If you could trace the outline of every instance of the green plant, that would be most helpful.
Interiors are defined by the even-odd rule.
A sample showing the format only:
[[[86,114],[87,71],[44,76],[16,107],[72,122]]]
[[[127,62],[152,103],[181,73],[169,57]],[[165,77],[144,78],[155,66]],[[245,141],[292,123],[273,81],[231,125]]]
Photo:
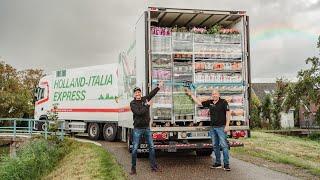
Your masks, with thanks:
[[[308,137],[309,139],[314,140],[320,141],[320,132],[312,132]]]
[[[178,32],[178,26],[176,24],[172,29],[171,31],[174,32]]]
[[[0,148],[0,163],[4,157],[8,156],[9,152],[9,145],[6,145],[0,144],[1,145]]]
[[[221,26],[219,25],[215,25],[211,27],[207,32],[207,34],[216,34],[220,32],[221,28]]]
[[[40,179],[43,174],[49,173],[61,158],[70,151],[70,145],[71,141],[65,141],[61,142],[53,141],[47,141],[43,139],[35,139],[29,143],[18,150],[16,158],[12,158],[6,157],[5,161],[0,168],[0,175],[1,179],[5,180],[26,179]]]
[[[58,122],[59,117],[58,110],[58,103],[54,103],[53,105],[53,109],[52,110],[47,112],[48,119],[52,121],[52,123],[50,123],[49,127],[49,131],[54,133],[51,138],[56,140],[58,139],[57,134],[57,133],[59,130],[59,128],[63,122],[59,121]]]
[[[261,122],[260,114],[261,108],[261,103],[258,97],[254,94],[253,93],[250,99],[250,112],[251,112],[250,116],[251,128],[260,128],[262,127]]]
[[[272,112],[273,118],[271,122],[272,128],[275,129],[280,129],[281,127],[281,114],[280,114],[283,110],[283,104],[287,90],[286,90],[288,86],[289,83],[281,78],[276,80],[276,90],[273,96],[273,107]]]
[[[272,120],[271,117],[272,119],[272,107],[273,109],[272,104],[271,95],[268,94],[263,100],[261,108],[261,112],[263,121],[262,124],[265,124],[269,126],[267,127],[268,129]]]

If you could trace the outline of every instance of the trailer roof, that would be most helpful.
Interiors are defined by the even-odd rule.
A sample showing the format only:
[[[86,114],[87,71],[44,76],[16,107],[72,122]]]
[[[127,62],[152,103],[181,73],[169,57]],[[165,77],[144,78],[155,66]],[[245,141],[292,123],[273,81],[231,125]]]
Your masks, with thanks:
[[[225,27],[229,27],[239,20],[241,17],[245,15],[246,11],[227,11],[211,10],[189,9],[185,9],[163,8],[159,8],[149,7],[148,11],[150,12],[150,17],[151,21],[159,26],[174,26],[176,25],[180,27],[184,26],[187,27],[191,27],[195,26],[200,27],[210,27],[214,25],[219,24]]]

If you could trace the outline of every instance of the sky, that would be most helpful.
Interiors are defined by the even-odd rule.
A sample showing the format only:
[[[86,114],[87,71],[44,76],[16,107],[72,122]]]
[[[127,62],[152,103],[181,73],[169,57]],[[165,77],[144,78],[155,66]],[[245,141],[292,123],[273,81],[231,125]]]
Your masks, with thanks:
[[[289,79],[294,79],[301,68],[306,68],[305,61],[308,57],[319,56],[319,51],[316,47],[317,39],[320,34],[320,0],[197,0],[26,0],[0,0],[0,59],[20,70],[31,68],[37,68],[44,69],[46,73],[56,70],[117,62],[119,52],[128,48],[133,32],[135,22],[147,6],[224,10],[245,10],[250,17],[250,30],[251,74],[253,82],[272,82],[278,77],[283,77]]]

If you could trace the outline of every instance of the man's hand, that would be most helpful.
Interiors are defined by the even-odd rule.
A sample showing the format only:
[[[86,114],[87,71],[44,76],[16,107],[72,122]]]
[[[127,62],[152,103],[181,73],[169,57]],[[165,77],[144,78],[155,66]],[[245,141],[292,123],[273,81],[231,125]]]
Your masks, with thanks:
[[[192,94],[192,92],[187,88],[185,88],[184,91],[185,91],[187,95],[191,96]]]
[[[163,88],[164,84],[164,82],[163,81],[159,81],[158,86],[159,88]]]
[[[190,96],[197,105],[202,106],[202,102],[196,97],[192,94],[191,90],[190,90],[187,88],[186,88],[183,90],[187,93],[186,94]]]
[[[150,100],[151,101],[146,100],[146,104],[150,106],[151,106],[153,102]]]
[[[227,133],[230,129],[229,125],[228,124],[226,127],[225,125],[224,132]]]

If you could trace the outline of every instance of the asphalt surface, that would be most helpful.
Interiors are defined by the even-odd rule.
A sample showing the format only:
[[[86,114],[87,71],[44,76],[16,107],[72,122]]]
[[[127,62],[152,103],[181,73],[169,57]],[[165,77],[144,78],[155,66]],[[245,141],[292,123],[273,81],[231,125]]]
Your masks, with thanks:
[[[196,154],[191,152],[177,153],[169,153],[159,152],[156,156],[157,162],[163,172],[151,172],[150,166],[148,158],[138,158],[137,163],[137,175],[128,175],[130,179],[136,180],[149,179],[155,180],[174,179],[176,180],[181,179],[185,180],[188,179],[217,179],[252,180],[271,180],[269,179],[278,180],[288,180],[299,179],[286,174],[275,171],[236,159],[231,157],[230,162],[231,171],[227,172],[222,169],[209,169],[212,162],[212,157],[199,157],[195,155]],[[129,174],[131,167],[131,154],[128,152],[126,143],[118,142],[113,142],[99,141],[105,149],[116,156],[118,163],[122,165],[128,174]]]

